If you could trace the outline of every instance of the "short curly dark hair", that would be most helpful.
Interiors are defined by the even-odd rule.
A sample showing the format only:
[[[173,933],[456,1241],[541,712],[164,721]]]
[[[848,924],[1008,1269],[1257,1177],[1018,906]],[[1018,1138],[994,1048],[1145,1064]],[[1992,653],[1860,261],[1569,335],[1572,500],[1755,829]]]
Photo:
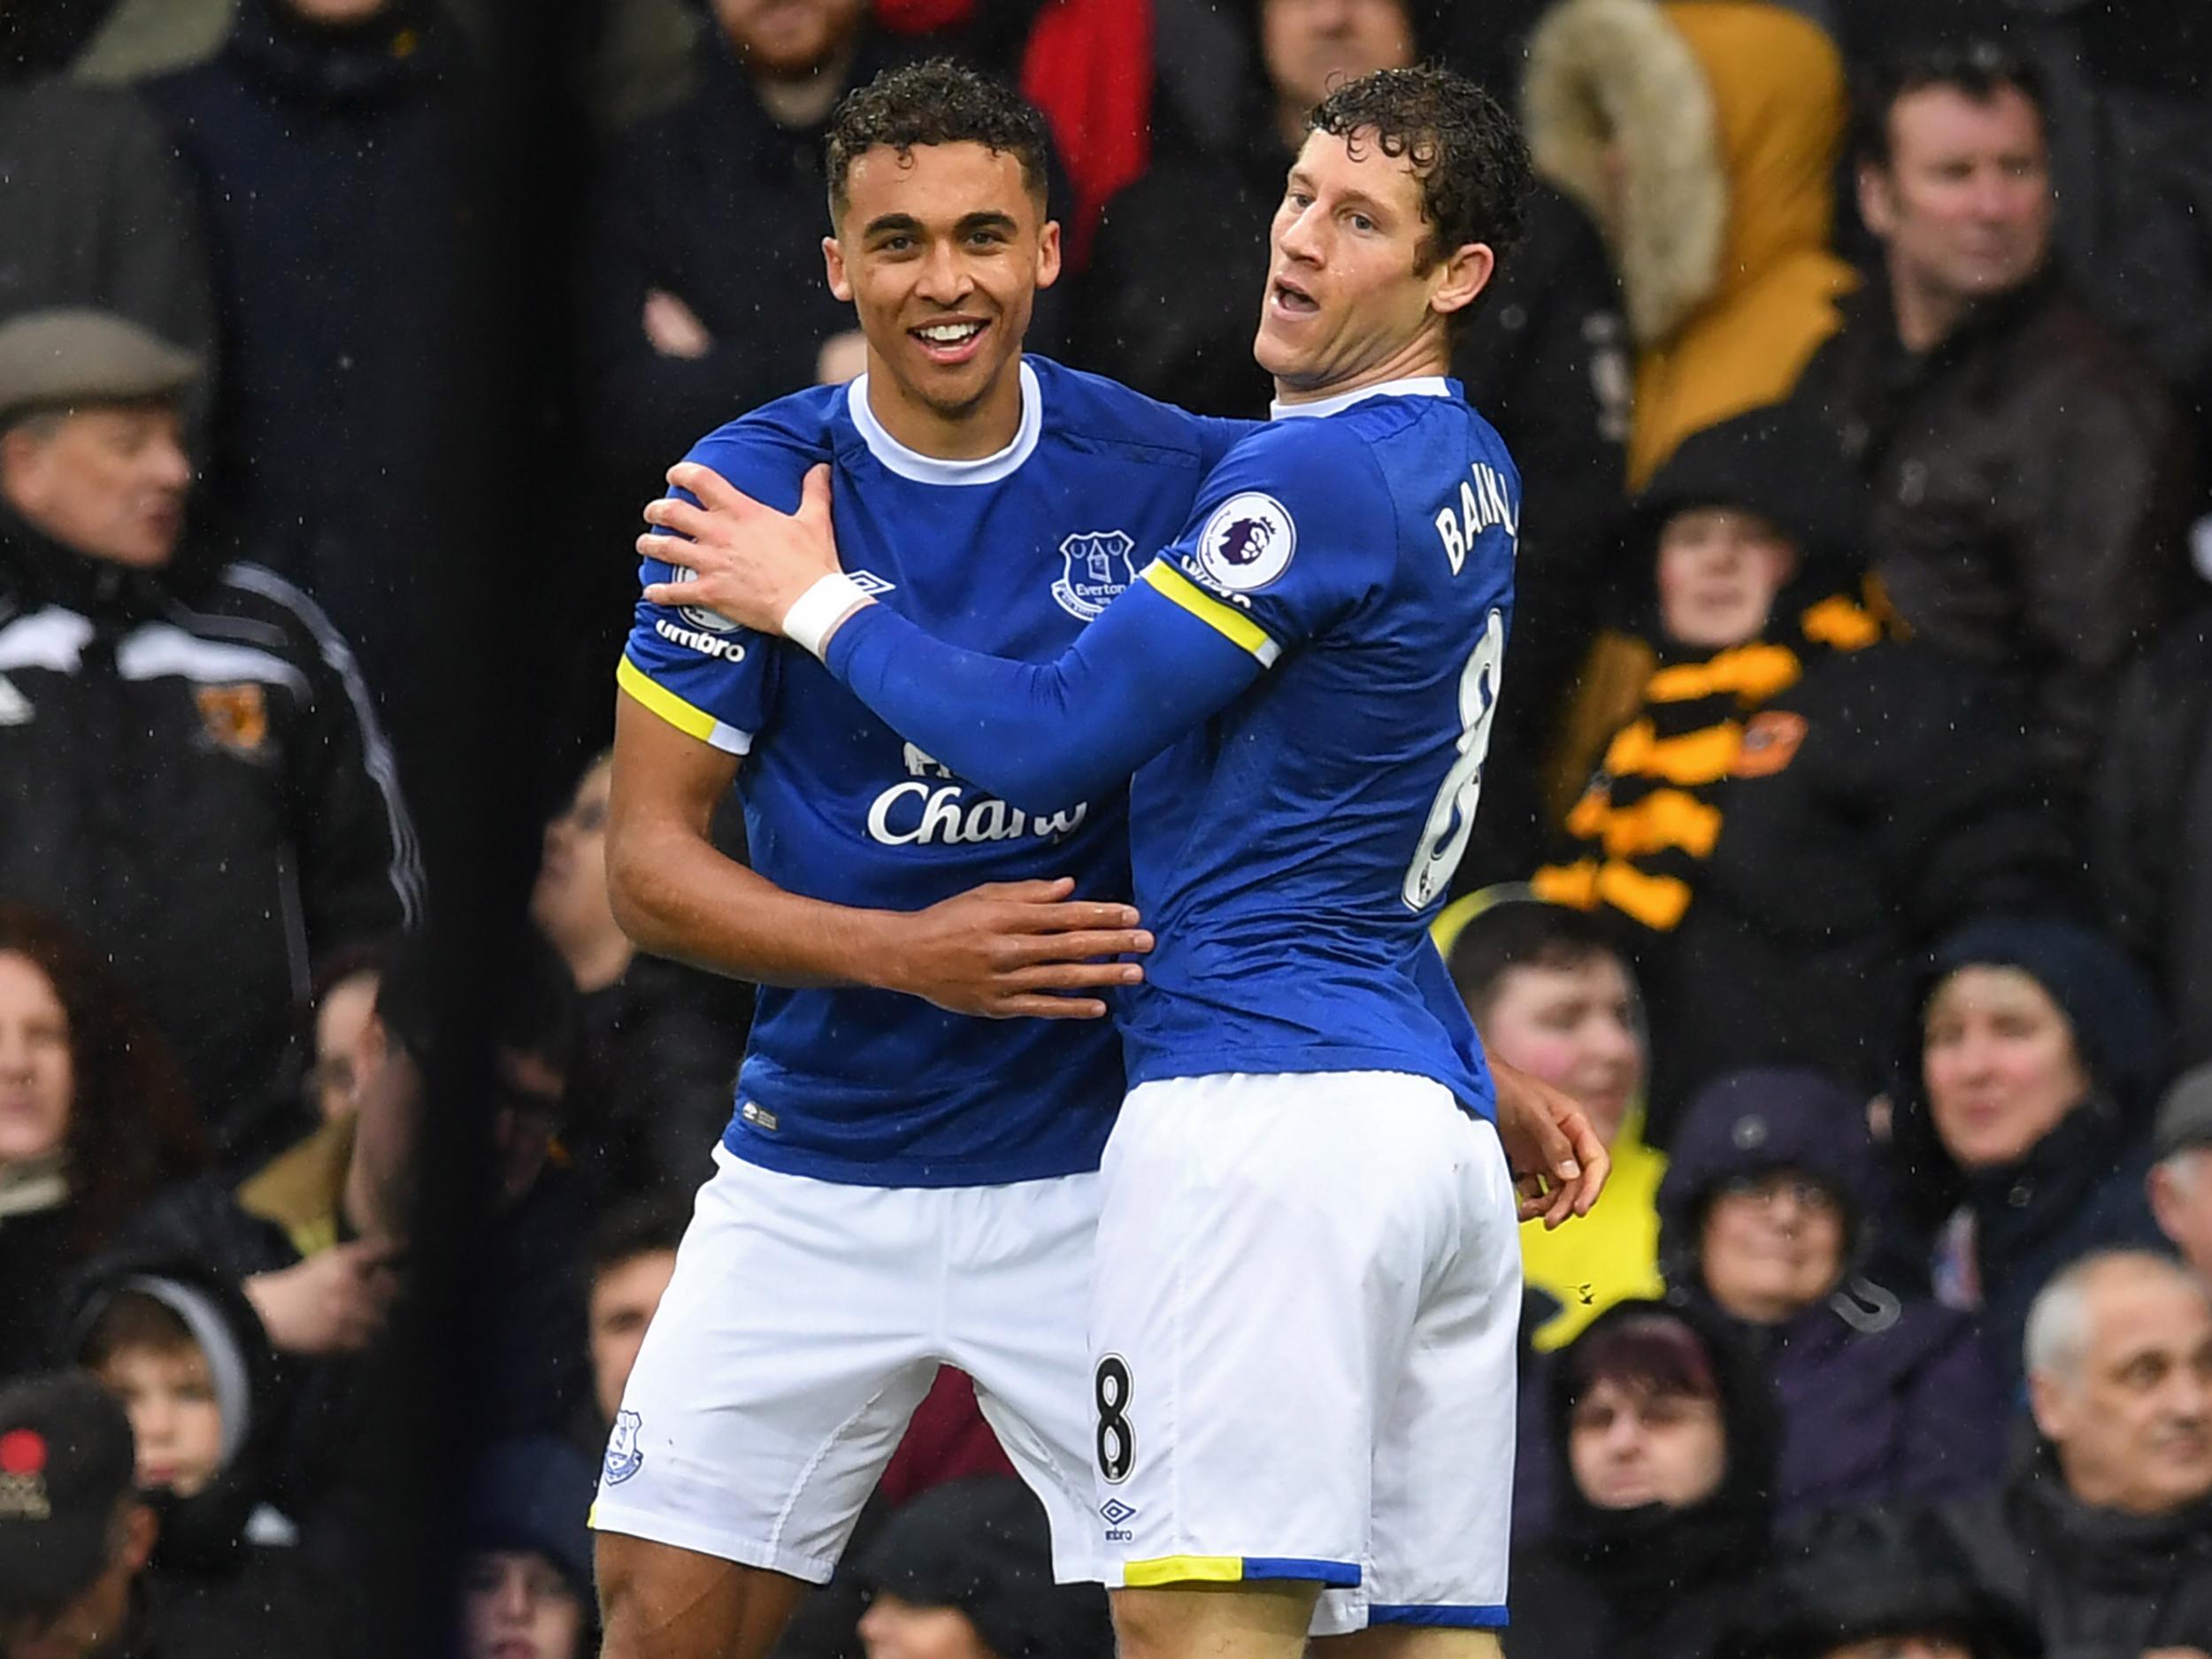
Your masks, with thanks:
[[[1472,81],[1440,66],[1379,70],[1338,87],[1308,115],[1308,129],[1337,136],[1354,147],[1370,132],[1386,156],[1409,157],[1421,182],[1423,213],[1431,228],[1417,256],[1417,272],[1425,272],[1440,258],[1468,243],[1487,243],[1501,265],[1523,232],[1525,200],[1533,181],[1529,152],[1516,120],[1494,97]]]
[[[831,118],[827,150],[827,170],[832,218],[842,216],[850,167],[868,150],[887,146],[905,157],[916,146],[974,142],[1017,158],[1032,196],[1041,205],[1048,192],[1049,136],[1043,115],[1010,88],[953,59],[940,58],[886,71],[844,96]]]

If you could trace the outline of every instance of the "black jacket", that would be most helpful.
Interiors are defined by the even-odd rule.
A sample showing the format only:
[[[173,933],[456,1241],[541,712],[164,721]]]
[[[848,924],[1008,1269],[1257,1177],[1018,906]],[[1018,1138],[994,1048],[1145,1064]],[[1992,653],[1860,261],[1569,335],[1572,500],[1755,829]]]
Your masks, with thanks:
[[[2128,671],[2098,773],[2091,815],[2092,861],[2115,931],[2160,979],[2177,1041],[2177,1071],[2212,1059],[2212,610],[2201,609],[2174,626]]]
[[[1816,412],[1873,487],[1870,546],[1893,603],[1922,641],[1995,674],[2033,707],[2036,752],[2062,792],[2085,796],[2122,665],[2169,615],[2180,579],[2179,535],[2186,508],[2187,467],[2177,415],[2155,376],[2093,318],[2055,273],[2047,273],[2019,290],[1985,304],[1932,351],[1916,358],[1898,343],[1888,289],[1878,281],[1845,303],[1846,323],[1809,364],[1793,400]]]
[[[296,1103],[290,1050],[318,956],[411,924],[420,896],[414,844],[387,749],[345,643],[305,597],[264,569],[238,564],[214,570],[189,546],[162,572],[132,572],[76,554],[0,512],[0,895],[58,912],[86,935],[133,988],[177,1053],[222,1157],[244,1156]]]
[[[215,274],[223,365],[210,497],[232,542],[310,591],[352,645],[379,699],[392,699],[409,664],[411,578],[433,522],[437,415],[451,403],[461,233],[467,188],[458,171],[447,86],[455,41],[428,1],[404,0],[351,30],[319,29],[298,20],[280,0],[243,0],[225,49],[212,60],[145,83],[144,95],[163,118],[200,194]]]
[[[2163,1647],[2212,1649],[2212,1498],[2166,1517],[2134,1516],[2085,1505],[2068,1491],[2051,1446],[2039,1439],[2026,1448],[2001,1490],[1943,1510],[1943,1518],[1972,1561],[1978,1578],[1990,1589],[2033,1612],[2048,1659],[2134,1659]]]
[[[711,1154],[733,1110],[735,1077],[749,1024],[751,987],[659,958],[639,956],[617,982],[580,998],[585,1052],[569,1087],[561,1137],[602,1202],[650,1192],[690,1194],[711,1173]]]
[[[1112,377],[1144,394],[1208,415],[1264,419],[1272,391],[1269,376],[1254,362],[1253,349],[1269,264],[1268,228],[1290,161],[1268,125],[1261,125],[1250,144],[1225,156],[1192,149],[1157,154],[1145,173],[1109,201],[1095,233],[1089,262],[1078,281],[1069,359],[1079,366]]]

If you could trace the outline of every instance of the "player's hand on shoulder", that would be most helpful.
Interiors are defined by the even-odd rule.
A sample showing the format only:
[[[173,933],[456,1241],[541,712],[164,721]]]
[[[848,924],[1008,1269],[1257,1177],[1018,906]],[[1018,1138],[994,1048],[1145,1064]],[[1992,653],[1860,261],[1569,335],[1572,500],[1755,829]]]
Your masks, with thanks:
[[[701,607],[764,633],[779,634],[787,611],[818,580],[840,569],[830,512],[830,467],[821,464],[808,471],[798,511],[788,515],[757,502],[707,465],[687,460],[669,470],[669,483],[695,497],[695,503],[668,496],[648,504],[643,516],[653,527],[637,539],[639,555],[694,572],[693,580],[648,584],[643,595],[649,603]]]
[[[1109,1006],[1094,993],[1136,983],[1143,977],[1138,965],[1115,958],[1149,951],[1153,935],[1139,927],[1138,911],[1125,903],[1073,899],[1071,879],[987,884],[899,918],[884,984],[956,1013],[989,1018],[1097,1018],[1106,1016]]]
[[[1498,1129],[1520,1197],[1518,1211],[1523,1221],[1541,1217],[1548,1229],[1590,1212],[1609,1174],[1609,1156],[1603,1142],[1578,1105],[1561,1090],[1491,1056],[1488,1062],[1496,1093]]]

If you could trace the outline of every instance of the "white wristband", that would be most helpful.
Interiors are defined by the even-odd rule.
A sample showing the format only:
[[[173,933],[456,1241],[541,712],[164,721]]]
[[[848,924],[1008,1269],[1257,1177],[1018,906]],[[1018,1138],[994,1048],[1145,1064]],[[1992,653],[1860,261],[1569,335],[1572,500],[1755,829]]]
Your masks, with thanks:
[[[783,618],[780,631],[787,638],[819,659],[826,636],[842,618],[870,596],[842,572],[823,575],[791,606]]]

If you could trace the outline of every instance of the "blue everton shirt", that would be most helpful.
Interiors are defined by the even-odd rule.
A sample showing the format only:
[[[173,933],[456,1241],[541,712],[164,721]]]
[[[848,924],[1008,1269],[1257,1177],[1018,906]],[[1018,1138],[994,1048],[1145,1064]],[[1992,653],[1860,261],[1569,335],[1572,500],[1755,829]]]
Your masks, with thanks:
[[[810,466],[833,460],[833,517],[846,567],[891,611],[949,641],[1007,658],[1046,661],[1064,649],[1134,578],[1136,559],[1176,534],[1207,471],[1247,426],[1196,419],[1099,379],[1032,357],[1022,363],[1023,421],[1009,449],[982,460],[948,463],[902,448],[872,416],[863,380],[783,398],[713,433],[689,453],[751,496],[791,511]],[[1078,897],[1125,901],[1131,893],[1125,790],[1120,780],[1041,812],[1006,801],[886,725],[804,653],[701,610],[640,604],[618,678],[631,695],[690,735],[743,757],[739,779],[753,868],[788,892],[854,907],[916,910],[983,883],[1072,875]],[[957,1016],[906,996],[867,989],[763,989],[725,1143],[735,1156],[791,1174],[880,1186],[990,1185],[1094,1169],[1125,1081],[1111,1022],[990,1020]],[[642,581],[682,575],[649,559]]]
[[[1137,903],[1158,937],[1141,991],[1121,1003],[1130,1080],[1222,1073],[1387,1069],[1434,1078],[1478,1114],[1494,1111],[1494,1090],[1471,1025],[1426,933],[1471,829],[1509,618],[1521,485],[1502,441],[1448,380],[1404,380],[1295,408],[1242,440],[1208,479],[1186,526],[1129,589],[1062,657],[1046,665],[993,660],[929,638],[910,621],[872,606],[844,623],[826,649],[831,668],[894,725],[959,771],[1034,811],[1092,794],[1135,771],[1131,808]]]

